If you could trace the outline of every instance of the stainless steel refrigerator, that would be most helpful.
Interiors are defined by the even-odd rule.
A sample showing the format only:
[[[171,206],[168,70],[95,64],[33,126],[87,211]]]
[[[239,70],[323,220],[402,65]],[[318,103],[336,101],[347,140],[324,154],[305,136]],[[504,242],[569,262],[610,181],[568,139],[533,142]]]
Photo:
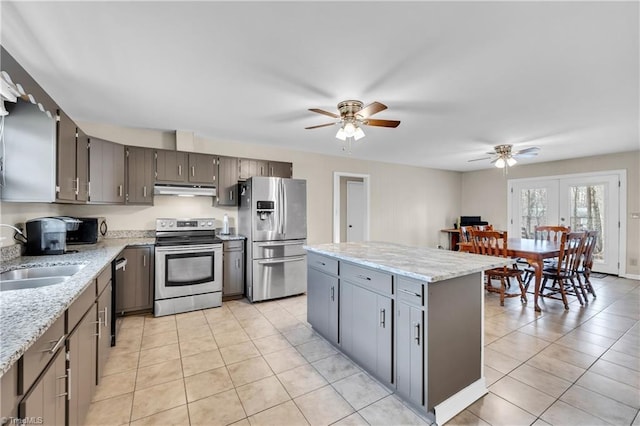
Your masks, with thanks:
[[[245,296],[252,302],[278,298],[306,292],[307,275],[306,262],[306,252],[302,247],[306,242],[307,230],[306,207],[306,180],[269,177],[252,177],[240,186],[240,205],[238,215],[238,224],[239,232],[247,237],[246,276]]]

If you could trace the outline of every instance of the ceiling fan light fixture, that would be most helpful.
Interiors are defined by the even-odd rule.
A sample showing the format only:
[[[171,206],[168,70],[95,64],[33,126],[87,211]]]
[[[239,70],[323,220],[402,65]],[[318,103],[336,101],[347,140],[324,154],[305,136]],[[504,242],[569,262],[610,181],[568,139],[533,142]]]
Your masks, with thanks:
[[[508,158],[507,158],[506,162],[509,167],[514,166],[517,162],[517,161],[515,158],[511,157]]]
[[[506,163],[505,164],[505,160],[501,157],[502,158],[498,158],[495,163],[495,167],[500,168],[504,168]]]
[[[345,132],[343,128],[344,127],[340,127],[337,133],[336,134],[336,138],[340,140],[345,141],[347,137]]]
[[[355,131],[353,136],[356,141],[364,137],[365,135],[365,134],[361,127],[357,127]]]
[[[343,127],[346,137],[353,137],[356,131],[356,129],[355,125],[351,122],[347,122]]]

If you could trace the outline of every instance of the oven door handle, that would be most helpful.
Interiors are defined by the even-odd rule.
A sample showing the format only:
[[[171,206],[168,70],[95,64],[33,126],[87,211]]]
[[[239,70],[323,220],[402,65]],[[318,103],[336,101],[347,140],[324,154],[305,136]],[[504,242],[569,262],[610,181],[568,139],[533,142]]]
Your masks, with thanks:
[[[221,249],[221,245],[220,244],[216,245],[199,245],[177,246],[173,246],[169,247],[165,246],[160,247],[156,247],[156,253],[194,253],[212,251],[216,249]]]
[[[277,264],[290,262],[301,261],[305,260],[306,256],[301,256],[299,257],[294,257],[281,259],[271,260],[262,260],[258,261],[258,264],[268,264],[266,265],[273,264]]]

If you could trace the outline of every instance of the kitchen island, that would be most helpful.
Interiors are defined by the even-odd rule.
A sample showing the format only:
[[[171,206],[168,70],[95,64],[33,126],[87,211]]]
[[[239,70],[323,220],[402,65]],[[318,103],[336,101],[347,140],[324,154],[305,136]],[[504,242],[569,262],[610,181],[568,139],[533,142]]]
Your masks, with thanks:
[[[426,248],[418,248],[383,242],[364,242],[314,245],[304,246],[308,253],[308,321],[317,332],[424,415],[438,424],[443,424],[487,392],[483,371],[483,324],[484,314],[482,274],[484,270],[513,263],[508,259]]]

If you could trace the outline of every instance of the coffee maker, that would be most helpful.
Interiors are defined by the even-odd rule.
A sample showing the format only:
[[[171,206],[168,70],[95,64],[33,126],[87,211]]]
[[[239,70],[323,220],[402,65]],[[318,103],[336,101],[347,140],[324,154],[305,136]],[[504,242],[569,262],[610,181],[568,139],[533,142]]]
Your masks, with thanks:
[[[26,255],[51,255],[64,254],[66,249],[66,239],[67,225],[63,219],[51,217],[31,219],[25,223],[27,236],[26,251]]]

